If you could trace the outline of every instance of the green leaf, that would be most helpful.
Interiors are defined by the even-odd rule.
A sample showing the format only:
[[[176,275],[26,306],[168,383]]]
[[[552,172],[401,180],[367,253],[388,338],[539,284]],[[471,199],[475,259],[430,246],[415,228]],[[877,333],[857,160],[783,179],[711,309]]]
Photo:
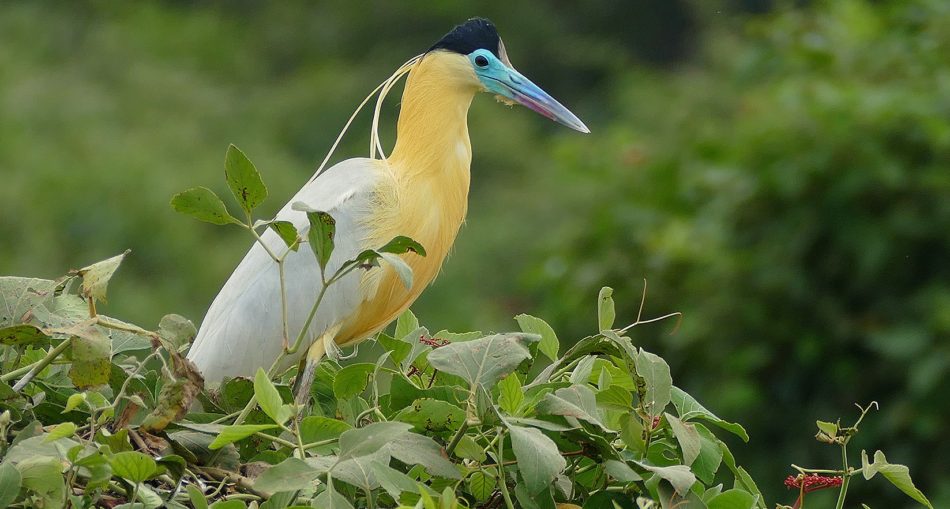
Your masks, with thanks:
[[[485,450],[469,435],[463,435],[456,446],[453,452],[455,456],[480,462],[484,462],[486,458]]]
[[[413,283],[413,273],[411,267],[398,255],[390,253],[384,253],[382,252],[378,255],[389,264],[393,268],[403,284],[407,289],[412,287]]]
[[[426,256],[426,252],[423,246],[411,238],[403,236],[397,236],[376,251],[383,253],[403,254],[409,252],[415,253],[421,256]]]
[[[74,385],[80,389],[101,385],[108,383],[111,371],[111,341],[101,328],[95,326],[95,318],[63,329],[56,329],[57,332],[70,335],[72,364],[68,374]]]
[[[557,415],[585,420],[602,428],[607,429],[602,420],[596,402],[596,397],[592,390],[586,385],[574,385],[546,394],[536,408],[538,414]]]
[[[429,432],[453,431],[459,428],[465,419],[465,411],[461,408],[448,402],[427,398],[415,400],[412,405],[401,410],[392,420],[413,424],[414,430]]]
[[[254,383],[254,393],[259,406],[265,414],[278,424],[282,424],[288,420],[293,414],[292,408],[288,405],[284,405],[282,400],[276,388],[262,368],[259,368],[255,376]]]
[[[660,357],[641,349],[636,356],[635,361],[637,374],[644,379],[645,385],[644,405],[651,416],[660,415],[671,400],[672,379],[670,373],[670,369],[666,362]]]
[[[308,444],[337,438],[343,433],[353,428],[347,423],[343,421],[322,416],[308,416],[301,421],[299,427],[299,433],[304,444]],[[328,454],[334,446],[332,444],[326,446],[310,449],[318,454]]]
[[[602,331],[612,329],[616,314],[614,301],[612,297],[613,289],[609,287],[603,287],[600,291],[598,297],[598,330]]]
[[[162,317],[159,324],[158,332],[161,338],[175,351],[180,351],[182,347],[188,345],[193,341],[197,334],[197,330],[195,326],[191,321],[180,315],[174,314],[169,314]]]
[[[566,466],[566,461],[561,455],[556,444],[539,430],[532,428],[509,425],[508,429],[511,437],[513,450],[518,463],[518,468],[528,490],[532,495],[540,492],[550,486],[554,479]]]
[[[612,477],[624,483],[633,482],[642,480],[642,477],[638,474],[629,466],[625,463],[617,460],[607,460],[604,465],[606,473]]]
[[[707,409],[686,392],[679,388],[674,386],[671,390],[671,398],[679,416],[684,421],[688,421],[694,419],[702,419],[736,435],[745,442],[749,442],[749,437],[744,427],[739,424],[726,421],[720,418]]]
[[[622,411],[630,411],[632,408],[632,395],[629,391],[618,385],[609,385],[606,389],[596,392],[596,402],[599,407]],[[607,370],[603,370],[602,373],[607,373]]]
[[[220,500],[213,503],[209,506],[209,509],[246,509],[247,507],[246,503],[241,500]]]
[[[52,442],[61,438],[70,437],[75,434],[78,427],[75,423],[67,421],[57,425],[51,429],[44,439],[45,442]]]
[[[494,491],[496,484],[496,480],[494,476],[487,474],[481,470],[477,470],[469,476],[467,482],[469,491],[475,498],[479,502],[484,502],[491,496]]]
[[[157,472],[157,465],[154,459],[146,455],[136,451],[118,452],[108,459],[113,470],[114,474],[134,483],[144,482]]]
[[[572,384],[587,384],[590,378],[595,362],[597,358],[589,355],[581,358],[581,359],[576,366],[571,375],[570,380]]]
[[[354,509],[351,503],[342,495],[334,490],[332,483],[327,489],[314,498],[312,506],[323,509]]]
[[[700,438],[700,452],[696,459],[690,466],[691,469],[698,478],[707,485],[712,483],[721,464],[724,455],[717,439],[704,425],[696,423],[695,427],[699,434]]]
[[[307,488],[321,475],[322,471],[313,467],[301,459],[295,458],[288,458],[282,462],[264,471],[254,482],[255,489],[270,493],[285,491],[294,491]]]
[[[394,334],[394,338],[398,340],[405,340],[409,334],[413,333],[420,328],[419,320],[413,313],[411,310],[407,309],[397,318],[395,330]]]
[[[739,489],[730,489],[719,494],[708,501],[708,509],[750,509],[754,507],[755,503],[755,497],[746,491]]]
[[[70,395],[68,399],[64,409],[62,413],[66,413],[74,410],[86,401],[86,393],[75,393]]]
[[[45,342],[51,339],[42,329],[30,324],[21,324],[0,328],[0,344],[7,345],[24,345],[37,342]]]
[[[676,465],[659,467],[639,462],[635,462],[641,467],[668,481],[679,495],[685,497],[696,480],[695,476],[686,465]]]
[[[287,246],[289,248],[296,252],[299,248],[299,241],[298,243],[299,234],[295,226],[290,221],[274,221],[268,225],[284,242]]]
[[[219,449],[228,444],[241,440],[261,431],[277,428],[277,424],[272,424],[252,425],[242,424],[240,425],[230,425],[224,426],[218,435],[214,439],[208,447],[213,450]]]
[[[515,317],[522,331],[526,333],[536,334],[541,337],[538,349],[550,359],[555,361],[558,357],[559,346],[559,341],[554,331],[551,326],[541,319],[527,314],[520,314]]]
[[[401,494],[405,492],[414,493],[418,493],[419,489],[415,481],[405,474],[375,459],[369,462],[370,469],[378,482],[394,500],[399,500]]]
[[[51,280],[14,277],[0,277],[0,327],[5,327],[29,321],[35,310],[43,309],[43,304],[53,298],[57,283]]]
[[[225,170],[227,182],[232,192],[244,210],[248,213],[261,204],[267,195],[267,190],[257,169],[241,150],[232,144],[228,148],[226,153]]]
[[[874,453],[874,463],[868,463],[867,452],[862,450],[862,473],[865,479],[871,479],[875,474],[879,473],[887,479],[895,486],[914,500],[927,507],[933,509],[931,502],[926,497],[914,484],[910,476],[908,467],[900,464],[892,464],[888,462],[883,452],[879,450]]]
[[[349,430],[341,434],[339,440],[340,452],[338,456],[342,459],[361,456],[376,452],[382,447],[408,433],[412,426],[406,423],[389,421],[372,423],[364,427]]]
[[[106,301],[106,294],[109,281],[123,260],[130,250],[126,250],[124,253],[96,263],[80,269],[77,273],[83,278],[82,287],[82,293],[85,298],[92,298],[102,301]]]
[[[666,412],[664,415],[671,428],[676,439],[680,446],[683,456],[684,463],[688,466],[692,464],[700,454],[701,446],[700,436],[694,425],[685,423],[678,418]]]
[[[835,437],[838,432],[838,424],[819,420],[815,422],[819,430],[830,437]]]
[[[324,270],[333,252],[336,227],[335,219],[329,214],[325,212],[313,209],[306,205],[300,202],[295,202],[292,206],[294,209],[306,212],[310,226],[307,233],[308,241],[321,269]]]
[[[8,506],[17,498],[22,482],[21,476],[19,470],[10,463],[7,462],[0,464],[0,508],[4,508]]]
[[[19,462],[16,466],[20,476],[22,486],[36,493],[43,501],[42,505],[46,507],[63,507],[66,497],[66,487],[63,472],[63,465],[59,459],[46,456],[34,456]]]
[[[408,465],[422,465],[430,475],[452,479],[460,479],[461,475],[455,465],[446,458],[440,445],[431,438],[415,433],[407,432],[400,434],[389,442],[388,450],[393,457]]]
[[[357,363],[346,366],[339,371],[336,376],[333,383],[333,389],[335,397],[339,400],[345,400],[353,397],[363,392],[368,384],[369,376],[375,371],[375,365],[370,363]]]
[[[188,484],[186,487],[189,499],[195,509],[207,509],[208,505],[207,500],[201,490],[197,488],[194,484]]]
[[[644,456],[646,452],[645,438],[643,436],[643,425],[639,417],[635,413],[631,412],[621,418],[620,431],[620,437],[626,446],[630,451],[637,452],[640,457]]]
[[[429,363],[435,368],[447,373],[462,377],[472,386],[480,384],[491,388],[501,377],[513,372],[523,360],[530,359],[530,353],[526,345],[541,340],[535,335],[516,333],[498,334],[471,341],[450,344],[432,351],[428,356]]]
[[[195,187],[174,195],[171,201],[171,205],[175,211],[192,217],[198,220],[218,225],[233,224],[242,225],[243,223],[229,214],[224,203],[213,191],[205,187]]]
[[[524,394],[521,382],[516,373],[512,373],[501,380],[497,385],[499,394],[498,402],[501,408],[509,414],[514,415],[520,407],[524,399]]]

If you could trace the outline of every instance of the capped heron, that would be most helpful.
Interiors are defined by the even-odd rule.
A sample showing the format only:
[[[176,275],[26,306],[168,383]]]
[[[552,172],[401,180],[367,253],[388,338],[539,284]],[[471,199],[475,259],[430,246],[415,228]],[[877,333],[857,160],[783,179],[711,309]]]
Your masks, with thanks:
[[[410,306],[436,276],[465,218],[470,179],[471,150],[466,117],[476,92],[489,92],[508,104],[518,103],[584,134],[590,131],[574,114],[513,68],[493,23],[476,17],[456,27],[425,52],[402,67],[408,74],[402,98],[395,145],[389,158],[354,158],[339,163],[312,178],[277,214],[276,219],[291,221],[304,237],[309,225],[306,214],[290,206],[297,201],[330,214],[336,221],[335,249],[327,265],[328,275],[365,249],[378,248],[397,235],[409,236],[425,248],[427,256],[405,255],[404,259],[412,269],[414,284],[407,289],[391,266],[385,263],[364,271],[355,271],[328,287],[299,351],[283,360],[288,368],[307,352],[296,401],[306,401],[315,366],[326,353],[328,341],[343,346],[354,344],[376,334]],[[211,385],[226,377],[252,376],[260,366],[266,369],[280,357],[284,343],[278,267],[259,243],[254,245],[231,275],[211,305],[188,355]],[[322,286],[319,268],[313,254],[303,249],[290,253],[284,262],[289,336],[297,338]],[[262,240],[275,251],[284,244],[275,232],[268,230]],[[382,89],[379,102],[395,81],[391,78]]]

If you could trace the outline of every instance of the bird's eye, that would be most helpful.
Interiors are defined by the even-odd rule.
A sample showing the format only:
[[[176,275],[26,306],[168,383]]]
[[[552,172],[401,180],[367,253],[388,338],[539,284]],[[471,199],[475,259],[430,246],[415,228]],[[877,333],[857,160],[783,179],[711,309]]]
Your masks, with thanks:
[[[482,68],[487,67],[489,63],[488,59],[484,56],[483,55],[479,55],[475,57],[474,61],[477,66]]]

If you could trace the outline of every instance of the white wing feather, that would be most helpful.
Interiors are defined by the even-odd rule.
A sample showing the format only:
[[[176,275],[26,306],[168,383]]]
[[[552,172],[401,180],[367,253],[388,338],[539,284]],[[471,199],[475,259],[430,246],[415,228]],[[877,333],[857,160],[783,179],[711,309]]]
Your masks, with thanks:
[[[187,357],[197,365],[207,383],[215,384],[226,377],[253,376],[258,367],[269,368],[282,350],[282,325],[278,266],[259,244],[255,244],[235,270],[212,303]],[[367,236],[362,221],[372,211],[373,193],[381,177],[380,161],[369,159],[350,159],[335,165],[304,186],[275,217],[280,220],[291,221],[305,239],[309,225],[306,214],[291,208],[293,202],[301,201],[313,208],[327,212],[336,220],[335,248],[327,267],[328,277],[342,264],[364,250]],[[291,252],[285,260],[285,272],[290,342],[297,337],[321,288],[319,269],[312,251],[305,244],[296,252]],[[359,292],[359,275],[357,271],[330,286],[309,328],[304,344],[293,358],[287,359],[286,366],[292,365],[306,350],[311,341],[355,312],[363,299]],[[287,248],[275,232],[268,230],[262,237],[272,251],[280,255]]]

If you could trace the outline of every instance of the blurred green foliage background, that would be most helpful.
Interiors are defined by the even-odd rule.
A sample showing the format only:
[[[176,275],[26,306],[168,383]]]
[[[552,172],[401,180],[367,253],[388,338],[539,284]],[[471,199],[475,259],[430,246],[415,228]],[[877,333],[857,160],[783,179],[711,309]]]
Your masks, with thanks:
[[[469,117],[475,155],[469,219],[442,276],[413,308],[432,330],[514,329],[513,315],[524,312],[544,317],[567,343],[595,330],[595,295],[603,284],[616,288],[619,321],[635,319],[644,277],[649,281],[648,316],[681,310],[683,325],[671,336],[672,322],[636,329],[634,339],[670,360],[676,381],[726,418],[744,422],[754,439],[736,451],[773,503],[793,499],[780,485],[790,463],[834,467],[838,450],[813,441],[815,418],[853,420],[853,402],[880,401],[883,410],[867,420],[856,447],[885,449],[891,461],[909,464],[916,481],[938,507],[950,507],[950,340],[950,3],[940,0],[834,0],[775,5],[768,1],[664,1],[494,2],[20,2],[0,2],[0,273],[51,277],[130,248],[132,252],[112,285],[107,313],[148,326],[169,311],[199,319],[251,242],[240,231],[201,224],[175,214],[167,204],[172,193],[200,184],[226,195],[222,162],[228,142],[240,146],[265,174],[272,213],[309,177],[358,101],[403,61],[428,47],[453,25],[475,14],[490,17],[497,23],[514,64],[581,116],[594,132],[584,137],[520,109],[511,111],[485,96],[476,100]],[[856,488],[873,507],[901,507],[908,502],[878,479]],[[363,116],[336,159],[366,154],[368,119]],[[391,100],[390,125],[399,107]],[[392,124],[383,136],[392,146]]]

